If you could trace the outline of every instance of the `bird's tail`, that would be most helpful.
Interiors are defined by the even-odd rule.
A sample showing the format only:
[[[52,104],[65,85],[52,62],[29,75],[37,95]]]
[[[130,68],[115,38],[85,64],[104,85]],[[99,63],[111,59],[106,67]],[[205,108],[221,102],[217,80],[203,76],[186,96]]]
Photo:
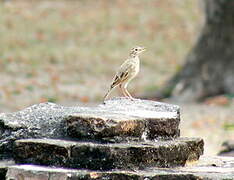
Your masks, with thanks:
[[[102,102],[106,102],[105,101],[108,97],[110,93],[115,87],[119,85],[120,81],[116,81],[116,79],[111,85],[108,91],[107,92],[104,97],[104,101]]]
[[[108,97],[113,88],[110,88],[105,95],[103,99],[105,99],[102,101],[105,101]]]

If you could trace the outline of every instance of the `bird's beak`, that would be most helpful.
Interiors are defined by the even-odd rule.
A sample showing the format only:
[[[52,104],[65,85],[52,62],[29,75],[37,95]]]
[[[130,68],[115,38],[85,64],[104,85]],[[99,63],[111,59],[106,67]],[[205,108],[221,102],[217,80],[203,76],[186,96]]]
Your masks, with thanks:
[[[144,47],[143,46],[142,51],[146,51],[146,48]]]

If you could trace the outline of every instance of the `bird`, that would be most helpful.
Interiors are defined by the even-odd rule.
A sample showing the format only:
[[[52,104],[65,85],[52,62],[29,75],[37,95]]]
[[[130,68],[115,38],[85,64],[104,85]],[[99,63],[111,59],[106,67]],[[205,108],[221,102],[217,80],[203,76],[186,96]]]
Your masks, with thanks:
[[[132,48],[129,54],[129,56],[123,63],[117,71],[114,77],[109,89],[105,95],[104,98],[104,103],[105,101],[111,92],[115,87],[119,86],[120,89],[124,96],[130,98],[131,100],[135,100],[134,99],[129,92],[128,93],[127,87],[130,81],[139,73],[140,63],[139,55],[147,49],[144,47],[137,46],[137,47]]]

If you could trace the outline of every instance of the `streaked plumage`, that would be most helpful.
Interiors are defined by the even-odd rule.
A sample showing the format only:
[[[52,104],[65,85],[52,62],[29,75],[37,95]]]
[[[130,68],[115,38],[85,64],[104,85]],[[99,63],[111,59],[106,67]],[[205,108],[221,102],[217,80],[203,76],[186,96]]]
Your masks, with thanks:
[[[137,75],[139,71],[140,61],[138,55],[144,51],[145,51],[145,48],[141,47],[136,47],[132,49],[131,50],[131,51],[128,59],[121,65],[116,74],[110,87],[110,88],[104,97],[104,100],[107,100],[106,99],[112,90],[117,86],[118,86],[122,89],[121,90],[125,97],[129,97],[129,98],[133,99],[129,92],[127,90],[127,86],[130,81]]]

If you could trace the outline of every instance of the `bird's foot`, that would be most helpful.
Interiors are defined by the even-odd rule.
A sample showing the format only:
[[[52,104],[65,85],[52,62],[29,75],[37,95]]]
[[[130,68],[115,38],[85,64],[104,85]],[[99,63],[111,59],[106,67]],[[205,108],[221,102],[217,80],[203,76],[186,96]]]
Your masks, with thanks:
[[[136,100],[136,99],[130,96],[124,96],[127,98],[131,100],[132,101]]]

